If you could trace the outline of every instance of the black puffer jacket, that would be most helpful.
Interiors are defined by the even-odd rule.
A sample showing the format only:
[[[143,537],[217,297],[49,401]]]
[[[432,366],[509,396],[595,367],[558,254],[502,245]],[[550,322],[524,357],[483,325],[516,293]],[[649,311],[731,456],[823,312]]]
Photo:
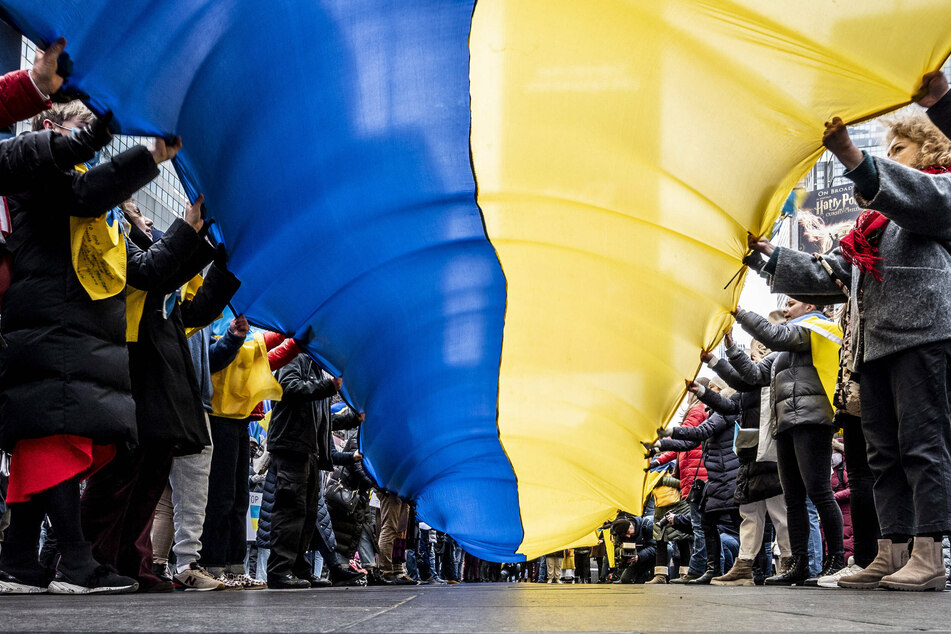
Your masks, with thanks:
[[[740,430],[751,430],[753,442],[744,442],[740,435],[737,439],[737,454],[738,465],[734,498],[737,504],[746,504],[767,499],[782,493],[776,461],[757,462],[758,440],[760,417],[761,388],[754,387],[742,382],[739,376],[729,363],[721,359],[717,363],[713,370],[733,388],[746,390],[736,392],[729,400],[712,390],[705,390],[699,399],[720,415],[734,416],[739,415]],[[744,352],[738,348],[734,347],[741,355],[746,356]],[[776,352],[766,358],[774,357]]]
[[[163,291],[152,291],[146,295],[144,311],[139,325],[137,341],[129,344],[132,391],[135,399],[139,441],[143,444],[159,444],[171,446],[176,456],[197,453],[210,444],[199,383],[185,334],[185,327],[204,327],[216,319],[241,284],[229,271],[212,266],[194,298],[175,304],[170,315],[165,316],[166,293],[173,292],[200,272],[214,258],[214,249],[203,240],[203,246],[181,268]],[[134,226],[130,237],[142,248],[148,248],[151,240]],[[183,220],[177,219],[168,232],[182,231]]]
[[[317,541],[322,540],[328,552],[332,553],[337,557],[338,561],[328,561],[323,564],[329,568],[337,565],[340,560],[334,527],[323,493],[325,474],[321,473],[321,493],[318,497],[316,528],[312,536],[312,550],[318,550]]]
[[[686,451],[703,443],[703,462],[708,474],[707,484],[704,491],[704,511],[709,512],[724,511],[738,508],[734,497],[737,471],[739,464],[737,457],[732,448],[735,423],[737,419],[735,415],[726,416],[714,413],[698,426],[688,428],[681,426],[673,429],[671,438],[660,440],[661,451]]]
[[[276,472],[272,470],[268,470],[262,488],[262,502],[256,535],[256,543],[259,548],[270,548],[271,517],[275,500],[276,482]]]
[[[738,369],[741,379],[752,385],[760,385],[769,379],[770,389],[771,411],[770,423],[774,436],[798,425],[832,425],[833,413],[832,406],[813,363],[810,330],[794,323],[773,324],[758,314],[740,310],[735,317],[743,329],[770,349],[779,353],[769,365],[765,360],[757,364],[751,364],[747,370]],[[808,316],[822,316],[819,312]]]
[[[10,347],[0,352],[0,447],[11,451],[18,440],[68,434],[91,438],[97,443],[136,442],[135,405],[131,394],[124,293],[94,302],[80,284],[71,263],[69,216],[94,217],[105,214],[160,173],[148,149],[137,146],[84,173],[56,168],[51,155],[40,182],[25,193],[7,198],[14,228],[8,243],[13,258],[12,281],[2,303],[2,333]],[[128,244],[127,284],[146,291],[161,288],[170,274],[200,246],[201,238],[188,225],[182,230],[171,232],[145,252]],[[29,133],[12,140],[42,156],[48,156],[49,134]]]
[[[338,552],[345,560],[351,559],[358,548],[363,527],[369,519],[369,506],[370,492],[375,484],[368,476],[362,466],[362,461],[349,465],[337,466],[328,480],[325,490],[326,501],[335,532]],[[348,508],[335,502],[335,497],[326,494],[335,487],[339,482],[345,490],[357,493],[357,502],[352,514]],[[358,439],[354,435],[343,448],[346,453],[356,451],[358,447]]]
[[[283,389],[282,399],[274,404],[268,435],[268,447],[270,451],[288,451],[317,455],[319,470],[332,471],[335,464],[352,464],[354,455],[336,451],[331,437],[332,431],[350,429],[360,424],[357,414],[349,410],[336,414],[330,414],[331,398],[337,391],[330,376],[320,368],[305,354],[301,353],[292,361],[278,371],[276,376]]]

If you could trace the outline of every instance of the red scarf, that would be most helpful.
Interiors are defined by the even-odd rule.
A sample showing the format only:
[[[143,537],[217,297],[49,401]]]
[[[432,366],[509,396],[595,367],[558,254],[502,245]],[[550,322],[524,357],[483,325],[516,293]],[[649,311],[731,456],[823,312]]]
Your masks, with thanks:
[[[878,254],[880,241],[890,220],[879,212],[872,210],[867,210],[860,215],[856,221],[854,229],[840,240],[840,247],[845,259],[858,268],[863,273],[872,275],[876,281],[883,282],[883,275],[877,267],[877,263],[882,259]],[[932,174],[939,174],[951,172],[951,167],[932,166],[919,170],[925,173]]]

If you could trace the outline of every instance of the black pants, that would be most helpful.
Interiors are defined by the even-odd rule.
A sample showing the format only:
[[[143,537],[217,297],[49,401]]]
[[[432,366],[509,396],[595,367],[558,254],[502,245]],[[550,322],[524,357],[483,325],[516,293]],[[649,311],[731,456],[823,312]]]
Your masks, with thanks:
[[[276,475],[275,499],[271,516],[271,547],[267,569],[268,577],[290,573],[305,579],[309,577],[312,569],[304,557],[309,548],[316,524],[320,481],[316,455],[272,450],[270,468]]]
[[[807,495],[816,506],[827,542],[827,550],[830,555],[844,554],[842,516],[833,494],[830,478],[833,428],[829,425],[797,425],[776,435],[777,462],[787,510],[787,518],[791,549],[794,556],[808,556],[810,525],[806,503]]]
[[[161,581],[152,573],[153,555],[151,532],[156,509],[167,484],[174,454],[171,446],[151,443],[130,451],[120,447],[115,458],[89,478],[81,499],[83,533],[92,544],[93,555],[100,563],[115,566],[121,574],[136,578],[145,589]]]
[[[674,543],[677,549],[678,566],[688,566],[691,555],[691,544],[690,540],[680,540],[672,543]],[[659,540],[657,542],[655,563],[656,567],[667,567],[669,563],[669,556],[668,545],[670,542]]]
[[[874,477],[868,462],[867,447],[860,417],[839,413],[835,419],[836,424],[842,427],[845,453],[845,459],[850,495],[850,511],[853,534],[853,546],[855,563],[863,568],[869,566],[877,553],[877,541],[881,536],[873,493]]]
[[[707,570],[714,570],[718,576],[723,574],[721,559],[721,545],[719,524],[725,524],[738,530],[740,519],[738,508],[718,511],[703,511],[701,518],[701,526],[703,530]]]
[[[243,566],[247,548],[247,533],[246,520],[249,504],[249,474],[250,452],[247,419],[239,420],[210,416],[211,435],[214,447],[210,469],[206,513],[201,539],[202,548],[201,555],[202,565],[208,567]]]
[[[911,348],[863,365],[861,379],[862,424],[868,446],[869,465],[875,477],[874,494],[882,534],[919,535],[951,531],[951,435],[950,372],[951,340]]]
[[[576,550],[574,554],[575,561],[576,581],[579,583],[590,583],[591,574],[590,561],[590,553],[580,553]]]
[[[656,556],[656,550],[654,546],[646,546],[637,549],[637,556],[636,560],[619,562],[618,568],[620,572],[620,580],[622,584],[638,583],[642,583],[650,577],[653,570],[654,561]]]

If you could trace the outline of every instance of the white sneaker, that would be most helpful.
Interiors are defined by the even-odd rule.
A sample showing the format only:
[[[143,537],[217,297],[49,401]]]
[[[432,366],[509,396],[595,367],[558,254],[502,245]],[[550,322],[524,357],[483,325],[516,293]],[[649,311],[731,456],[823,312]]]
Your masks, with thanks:
[[[174,583],[176,587],[188,591],[206,591],[221,590],[225,589],[225,585],[209,573],[196,562],[191,562],[189,569],[179,573],[174,576]]]
[[[838,580],[842,577],[853,575],[862,572],[864,568],[855,564],[853,557],[850,557],[848,566],[831,575],[820,577],[817,584],[819,587],[830,588],[838,588]]]

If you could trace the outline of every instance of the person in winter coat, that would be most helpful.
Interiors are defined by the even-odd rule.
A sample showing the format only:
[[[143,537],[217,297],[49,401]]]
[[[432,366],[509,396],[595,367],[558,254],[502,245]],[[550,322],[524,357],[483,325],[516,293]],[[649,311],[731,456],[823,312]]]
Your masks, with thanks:
[[[737,585],[748,586],[754,584],[753,564],[762,546],[767,513],[775,528],[783,563],[791,565],[791,555],[784,498],[774,451],[770,451],[772,440],[768,424],[763,424],[763,414],[768,413],[769,393],[768,370],[778,353],[753,353],[752,358],[734,344],[732,333],[728,332],[724,340],[728,359],[716,359],[711,353],[703,353],[700,359],[710,367],[732,388],[738,390],[730,399],[701,387],[696,392],[702,402],[721,415],[740,415],[740,425],[735,442],[737,458],[739,463],[734,498],[739,505],[741,520],[739,553],[732,569],[725,575],[711,580],[712,585]],[[734,366],[745,369],[757,362],[763,362],[763,384],[752,385],[743,381]]]
[[[0,128],[6,128],[17,122],[25,120],[52,107],[51,96],[58,92],[64,81],[63,75],[59,74],[58,60],[66,45],[66,39],[61,37],[45,50],[37,50],[33,66],[30,70],[22,70],[10,72],[0,77]]]
[[[332,470],[335,464],[351,464],[363,458],[358,452],[346,454],[335,450],[331,437],[332,425],[329,400],[340,388],[342,381],[326,374],[305,354],[300,354],[276,374],[283,389],[282,400],[274,405],[269,429],[268,446],[271,457],[270,469],[275,476],[275,492],[273,508],[270,517],[270,553],[267,569],[268,587],[278,589],[298,589],[323,585],[313,574],[304,556],[309,547],[317,524],[321,495],[321,470]],[[335,562],[330,565],[331,581],[348,583],[356,577],[347,569]],[[353,427],[362,420],[362,415],[357,415],[348,426]]]
[[[219,472],[213,482],[210,476],[215,454],[213,446],[207,446],[199,453],[175,457],[169,479],[174,523],[174,550],[176,561],[175,585],[186,590],[260,589],[264,586],[243,575],[225,571],[229,554],[235,558],[239,546],[230,537],[243,538],[246,497],[243,493],[245,483],[231,481],[237,474],[237,465],[230,476],[226,465],[243,451],[242,445],[235,446],[234,439],[228,432],[235,430],[219,427],[225,438],[218,459]],[[249,331],[247,320],[239,315],[218,339],[213,340],[211,327],[188,338],[194,365],[200,372],[204,408],[209,417],[209,434],[214,438],[210,420],[214,393],[212,374],[224,370],[236,357]],[[272,372],[289,363],[299,353],[294,341],[276,333],[264,332],[264,339],[268,352],[268,363]],[[206,555],[211,558],[215,571],[208,570],[198,561]],[[257,416],[260,403],[251,417]],[[242,529],[237,527],[239,516]],[[235,424],[229,420],[224,425]]]
[[[860,371],[862,426],[868,445],[869,465],[875,476],[874,493],[882,536],[875,560],[862,572],[838,579],[839,586],[854,588],[883,587],[906,590],[944,590],[941,536],[951,531],[951,431],[947,426],[951,405],[945,396],[951,377],[951,300],[945,281],[951,278],[951,257],[946,246],[951,237],[951,177],[931,174],[936,155],[922,151],[927,144],[900,135],[890,139],[889,160],[873,158],[855,147],[842,120],[837,118],[826,124],[822,142],[842,162],[855,186],[855,201],[869,210],[860,217],[854,230],[822,262],[750,237],[750,246],[770,258],[763,271],[772,275],[773,290],[804,298],[821,297],[843,302],[845,294],[837,281],[848,287],[853,323],[853,369]],[[947,80],[941,72],[923,77],[920,104],[929,108],[928,115],[946,137],[951,131],[951,102]],[[911,559],[906,559],[906,541],[915,536]],[[825,271],[823,263],[833,269],[835,280]],[[899,403],[916,403],[914,408],[901,407]]]
[[[363,528],[370,510],[370,494],[375,484],[363,468],[361,460],[349,465],[336,466],[328,481],[324,496],[336,539],[336,551],[341,562],[349,562],[356,554],[359,548]],[[420,531],[421,535],[420,542],[426,541],[424,545],[430,557],[418,555],[419,560],[428,562],[427,570],[432,574],[432,547],[429,540],[430,529]],[[358,451],[358,437],[354,434],[344,445],[343,451],[353,453]]]
[[[202,465],[207,466],[207,456],[213,450],[209,445],[198,454],[174,457],[166,489],[156,509],[152,535],[153,549],[153,571],[157,576],[171,580],[176,587],[190,591],[224,590],[226,579],[217,579],[198,564],[201,543],[199,539],[207,491],[207,471],[202,469]],[[212,326],[208,326],[192,334],[188,339],[188,343],[205,413],[212,412],[213,387],[211,375],[223,369],[235,359],[249,330],[249,324],[243,315],[233,319],[221,337],[213,338]],[[174,543],[176,570],[170,576],[167,564]]]
[[[712,579],[721,575],[721,542],[718,527],[723,515],[735,515],[737,526],[739,522],[737,505],[734,498],[738,460],[732,448],[733,430],[737,417],[733,415],[725,416],[714,413],[698,426],[692,428],[678,427],[671,429],[659,428],[660,450],[684,451],[703,444],[703,460],[708,476],[703,498],[701,522],[704,536],[706,553],[706,567],[703,576],[688,582],[692,584],[709,584]]]
[[[206,570],[227,586],[238,585],[244,589],[262,589],[268,587],[245,573],[244,562],[247,551],[246,536],[246,521],[250,500],[250,490],[246,471],[250,461],[247,425],[252,418],[264,416],[256,414],[260,404],[248,419],[231,419],[209,414],[209,425],[213,446],[211,458],[207,465],[208,495],[201,530],[201,561]],[[269,367],[273,371],[280,368],[298,353],[296,342],[277,333],[265,332],[264,339],[268,354]]]
[[[689,560],[692,534],[688,532],[683,532],[662,520],[668,513],[689,515],[690,507],[686,500],[681,499],[681,484],[678,479],[670,475],[664,475],[651,492],[651,496],[654,500],[654,532],[653,537],[656,543],[655,564],[654,576],[647,584],[664,584],[668,583],[669,567],[669,544],[675,544],[678,550],[680,562],[685,562]]]
[[[782,312],[788,323],[774,325],[758,314],[736,309],[736,320],[750,335],[778,354],[770,360],[737,369],[742,379],[751,385],[763,385],[768,379],[770,387],[770,424],[776,444],[778,468],[784,494],[793,561],[787,570],[765,580],[768,585],[802,585],[808,577],[808,546],[810,527],[806,502],[807,495],[815,505],[829,540],[829,556],[819,577],[834,574],[846,566],[842,541],[842,517],[834,499],[828,477],[833,429],[832,406],[816,365],[819,353],[813,346],[812,333],[837,345],[828,319],[812,305],[790,299]]]
[[[656,558],[656,549],[653,537],[653,521],[650,517],[626,516],[617,520],[612,524],[610,532],[614,543],[612,547],[616,548],[617,554],[615,559],[619,583],[627,584],[644,582],[649,575]],[[626,544],[632,544],[633,551],[628,551]]]
[[[841,441],[833,440],[832,468],[831,483],[835,498],[843,517],[843,541],[846,559],[853,557],[853,529],[850,510],[850,490],[846,466],[844,458],[844,448]]]
[[[699,505],[689,501],[689,494],[695,480],[707,481],[707,473],[703,463],[703,449],[698,446],[683,452],[666,452],[658,454],[659,448],[650,443],[645,443],[649,459],[656,455],[652,460],[651,467],[664,464],[676,459],[682,499],[688,501],[692,523],[693,539],[689,564],[681,561],[680,577],[670,581],[676,584],[688,582],[700,577],[704,573],[706,562],[705,542],[701,522],[701,514]],[[680,425],[688,428],[698,426],[707,419],[707,411],[705,405],[699,402],[695,394],[690,394],[688,400],[688,411]],[[705,387],[709,384],[709,379],[700,376],[696,381]]]
[[[139,581],[139,592],[172,592],[172,583],[154,575],[151,531],[156,508],[168,481],[174,454],[198,453],[209,442],[201,394],[186,336],[185,328],[202,328],[214,321],[240,286],[240,282],[223,265],[213,264],[194,297],[180,299],[179,289],[211,262],[216,252],[205,240],[190,258],[180,262],[178,270],[168,278],[165,287],[146,293],[142,315],[135,333],[130,333],[129,357],[139,445],[134,451],[120,451],[112,462],[89,479],[82,498],[83,528],[93,544],[93,555]],[[152,246],[151,221],[141,214],[134,202],[126,200],[121,207],[131,224],[129,239],[141,250]],[[199,195],[189,214],[199,216],[202,199]]]
[[[0,154],[24,157],[39,168],[22,184],[23,192],[6,198],[14,228],[6,244],[13,255],[12,277],[2,303],[2,334],[8,345],[0,354],[0,447],[13,453],[8,501],[12,516],[8,537],[0,557],[1,580],[21,592],[36,592],[49,585],[52,592],[124,592],[137,590],[138,583],[105,567],[94,558],[80,523],[79,481],[107,464],[122,446],[138,442],[126,340],[125,298],[121,291],[94,301],[73,267],[70,244],[70,217],[93,218],[103,216],[159,174],[158,164],[173,157],[181,146],[180,139],[172,146],[157,138],[152,150],[139,146],[117,155],[111,162],[78,170],[72,166],[90,160],[111,138],[107,117],[97,120],[77,102],[56,106],[34,119],[34,130],[1,144]],[[187,261],[202,244],[200,216],[190,211],[185,221],[179,221],[159,242],[144,251],[129,241],[126,246],[126,283],[142,290],[163,289],[182,261]],[[37,565],[36,552],[43,515],[49,515],[57,529],[60,556],[54,581]],[[83,156],[61,152],[57,138],[70,135],[65,149],[81,147]],[[87,128],[74,135],[73,128]]]

